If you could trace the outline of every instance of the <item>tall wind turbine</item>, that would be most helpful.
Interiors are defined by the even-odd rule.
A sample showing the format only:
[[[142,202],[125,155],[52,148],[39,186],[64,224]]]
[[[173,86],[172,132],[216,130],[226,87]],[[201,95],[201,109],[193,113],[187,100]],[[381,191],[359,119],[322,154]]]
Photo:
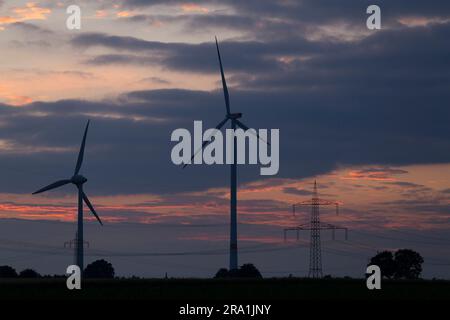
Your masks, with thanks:
[[[237,234],[237,140],[235,136],[233,138],[233,162],[230,167],[231,171],[230,178],[230,245],[229,268],[231,270],[238,269],[238,257]],[[231,129],[235,130],[239,127],[244,130],[248,130],[249,128],[239,120],[242,116],[242,113],[231,113],[229,95],[223,68],[217,37],[215,39],[220,68],[221,78],[224,95],[226,111],[225,117],[215,128],[219,131],[229,120],[231,124]],[[202,151],[204,147],[212,142],[211,137],[203,143],[200,149],[195,152],[191,159],[192,160],[198,152]],[[269,143],[261,139],[257,133],[257,137],[266,143]],[[187,163],[183,166],[186,167]]]
[[[40,189],[32,194],[36,194],[40,193],[57,188],[70,183],[74,184],[78,190],[78,205],[77,236],[75,248],[76,252],[76,263],[83,273],[84,244],[83,235],[83,200],[89,208],[92,213],[96,218],[101,225],[103,225],[101,220],[97,214],[94,208],[86,195],[83,190],[83,184],[88,180],[79,173],[83,162],[86,139],[90,122],[88,121],[85,129],[84,134],[79,153],[78,158],[73,176],[69,179],[60,180]]]

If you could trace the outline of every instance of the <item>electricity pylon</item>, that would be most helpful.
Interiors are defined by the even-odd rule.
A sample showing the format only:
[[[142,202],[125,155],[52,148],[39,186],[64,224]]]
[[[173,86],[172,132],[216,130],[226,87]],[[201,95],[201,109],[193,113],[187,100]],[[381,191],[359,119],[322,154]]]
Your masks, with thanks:
[[[293,227],[284,229],[284,238],[286,242],[286,233],[289,231],[297,231],[297,240],[299,240],[299,231],[310,230],[310,250],[309,277],[316,278],[322,278],[321,244],[321,240],[320,236],[321,230],[332,230],[332,239],[335,240],[335,230],[345,230],[345,239],[348,240],[348,228],[336,226],[326,223],[321,223],[320,219],[319,208],[321,206],[334,205],[336,208],[336,215],[339,215],[339,202],[325,200],[318,197],[317,186],[316,180],[314,183],[314,188],[312,198],[313,199],[300,202],[293,205],[293,214],[295,217],[295,210],[296,206],[311,205],[311,212],[310,223],[303,224]]]
[[[64,248],[74,249],[74,264],[77,264],[77,259],[78,245],[82,243],[80,241],[78,238],[78,232],[76,232],[75,238],[69,241],[66,241],[64,244]],[[88,249],[90,247],[90,243],[87,241],[83,241],[83,248],[85,245]]]

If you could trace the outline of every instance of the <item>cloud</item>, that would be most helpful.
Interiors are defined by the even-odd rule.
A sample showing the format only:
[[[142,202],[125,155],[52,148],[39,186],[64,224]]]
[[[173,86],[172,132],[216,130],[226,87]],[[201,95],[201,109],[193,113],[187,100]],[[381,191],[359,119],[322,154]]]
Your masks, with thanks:
[[[181,9],[185,12],[189,12],[204,13],[208,13],[209,11],[209,9],[198,4],[192,3],[186,3],[181,5]]]
[[[409,173],[407,171],[399,169],[386,167],[373,167],[371,168],[367,168],[355,171],[350,171],[345,179],[350,179],[359,180],[361,179],[379,181],[391,181],[395,180],[394,176],[400,175]],[[400,182],[391,182],[394,184],[399,185],[403,184]],[[407,183],[403,183],[404,187]]]
[[[25,33],[36,33],[42,35],[47,35],[52,34],[54,33],[50,29],[27,22],[16,22],[11,24],[9,27],[12,28],[19,30]]]
[[[163,85],[167,85],[171,83],[171,82],[165,79],[157,77],[147,77],[142,79],[141,78],[140,82],[146,82],[158,84]]]
[[[172,70],[210,73],[217,72],[217,58],[213,38],[211,42],[194,44],[184,43],[166,43],[155,41],[149,41],[132,37],[115,36],[102,33],[85,33],[73,38],[71,42],[74,47],[86,49],[100,47],[111,49],[114,53],[102,54],[87,61],[91,64],[113,64],[118,62],[127,63],[157,63],[164,67]],[[221,53],[228,71],[240,71],[244,72],[259,71],[274,72],[283,70],[283,64],[279,62],[280,57],[302,54],[307,55],[317,54],[326,50],[338,50],[341,46],[336,44],[315,43],[302,38],[297,42],[277,42],[267,43],[252,41],[225,41],[220,43]]]
[[[304,196],[310,196],[313,194],[312,192],[308,190],[304,190],[292,187],[287,187],[283,189],[283,191],[284,193],[297,195]]]
[[[7,100],[10,105],[15,106],[19,106],[31,103],[33,100],[32,98],[27,96],[19,95],[8,93],[2,93],[2,97],[3,97]]]
[[[407,17],[401,18],[397,21],[401,24],[410,27],[423,27],[427,26],[431,24],[444,24],[450,22],[450,17],[446,18],[434,17],[415,16],[417,17],[411,16]]]
[[[115,65],[119,64],[128,65],[140,65],[155,64],[157,63],[156,59],[149,57],[133,55],[113,54],[105,54],[103,55],[99,55],[88,59],[84,61],[86,64],[99,66],[104,65],[110,65],[114,64]]]
[[[391,88],[396,86],[396,105],[423,103],[425,99],[434,100],[438,92],[445,95],[444,88],[450,81],[444,62],[450,47],[445,40],[449,35],[449,23],[426,28],[404,28],[382,31],[354,43],[338,43],[326,41],[313,41],[302,38],[262,42],[248,41],[221,41],[222,56],[230,84],[243,89],[281,91],[291,92],[296,91],[310,104],[315,94],[320,92],[340,99],[335,102],[345,106],[363,102],[373,104],[373,108],[390,94]],[[88,49],[100,46],[110,49],[111,53],[90,57],[85,61],[92,65],[121,64],[148,64],[175,71],[187,71],[197,73],[217,73],[217,60],[212,42],[195,44],[167,43],[148,41],[132,37],[120,37],[97,33],[95,34],[83,34],[73,39],[73,45]],[[417,100],[408,101],[410,94],[418,94]],[[417,42],[423,43],[423,47],[417,49]],[[395,107],[393,112],[397,112],[400,107]],[[323,102],[327,97],[320,96]]]
[[[0,25],[7,25],[11,24],[18,23],[30,20],[46,20],[48,15],[53,11],[49,8],[39,7],[37,3],[33,2],[28,2],[25,6],[21,7],[13,7],[11,11],[13,11],[11,15],[4,16],[0,16]]]
[[[74,151],[76,150],[74,149],[62,147],[50,147],[43,145],[40,146],[36,145],[30,146],[32,145],[21,145],[5,139],[0,139],[0,151],[4,154],[10,153],[17,155],[23,155],[39,153],[54,153]]]
[[[132,12],[128,11],[120,11],[116,13],[116,16],[120,18],[122,18],[129,17],[135,15]]]
[[[383,167],[419,163],[448,162],[449,133],[447,103],[450,99],[447,88],[450,83],[448,63],[450,26],[444,23],[415,28],[400,26],[372,33],[367,37],[350,42],[338,42],[327,39],[312,40],[291,32],[279,37],[231,39],[219,42],[230,90],[232,110],[242,111],[246,125],[264,128],[281,128],[281,178],[297,178],[328,172],[340,166],[379,164]],[[33,103],[13,112],[5,105],[0,111],[12,119],[2,136],[19,145],[33,145],[43,138],[55,147],[78,145],[78,129],[89,116],[98,123],[101,138],[91,143],[103,153],[94,155],[93,175],[98,175],[98,192],[120,192],[110,176],[102,183],[100,172],[126,164],[128,173],[122,186],[129,193],[141,190],[155,192],[182,191],[224,185],[227,169],[223,167],[191,168],[181,173],[170,161],[170,132],[179,127],[191,128],[193,120],[203,119],[208,127],[216,125],[224,111],[215,47],[213,41],[192,43],[150,41],[136,37],[84,32],[73,37],[70,44],[84,50],[76,51],[79,61],[88,63],[90,67],[122,64],[149,65],[188,76],[192,73],[216,75],[217,90],[208,91],[179,89],[145,90],[117,93],[119,98],[97,102],[80,99]],[[289,10],[295,12],[299,7],[281,3],[262,2],[254,10],[290,15]],[[307,1],[301,5],[323,9],[324,18],[331,18],[350,3],[325,5]],[[259,180],[256,168],[244,168],[239,173],[243,182]],[[374,179],[389,178],[393,172],[356,172],[357,177]],[[60,155],[49,162],[54,165],[72,161],[67,155]],[[229,1],[230,6],[242,8],[242,14],[250,13],[245,4]],[[267,25],[274,33],[289,26]],[[132,186],[144,175],[151,182]],[[3,160],[10,168],[14,161],[7,157]],[[57,129],[68,130],[67,134],[56,134]],[[150,3],[134,1],[133,5]],[[155,168],[156,173],[148,172],[150,167]],[[168,182],[178,180],[175,187]],[[57,121],[64,118],[64,127]],[[24,130],[28,135],[21,135],[19,130]],[[46,114],[37,118],[32,114]]]
[[[11,46],[19,49],[26,48],[35,47],[44,48],[48,48],[52,46],[50,42],[42,40],[30,41],[23,41],[13,40],[8,43],[11,45]]]
[[[392,182],[386,182],[386,184],[393,185],[406,188],[424,188],[424,185],[414,183],[410,182],[402,181],[396,181]]]
[[[106,10],[96,10],[95,15],[96,18],[100,19],[108,17],[109,14],[108,13]]]
[[[337,40],[347,40],[352,33],[357,34],[367,30],[365,26],[366,8],[373,3],[369,1],[344,1],[322,0],[290,1],[255,0],[242,1],[234,0],[228,0],[222,1],[215,0],[211,1],[196,1],[193,5],[197,8],[208,7],[213,9],[206,14],[186,18],[193,22],[192,26],[201,26],[205,29],[221,27],[233,29],[234,25],[231,18],[226,24],[226,19],[222,20],[219,15],[214,21],[216,13],[213,8],[218,8],[236,19],[241,19],[240,30],[248,35],[257,36],[261,39],[271,39],[275,34],[279,38],[293,38],[297,35],[308,35],[312,32],[317,34],[318,29],[322,29],[321,34],[328,37],[334,35]],[[450,18],[450,5],[444,0],[439,0],[437,4],[431,5],[420,0],[409,1],[406,7],[402,1],[393,1],[383,0],[376,3],[382,8],[383,28],[395,28],[401,25],[416,25],[420,21],[419,25],[425,25],[424,21],[440,21]],[[163,5],[171,8],[184,5],[184,1],[169,1],[134,0],[121,2],[123,7],[145,9]],[[335,30],[341,26],[347,26],[346,30],[340,35]]]
[[[1,135],[13,143],[25,146],[39,145],[44,141],[48,147],[64,147],[77,148],[84,123],[89,116],[93,121],[88,144],[86,168],[90,186],[98,194],[106,194],[146,192],[162,193],[194,190],[225,185],[228,169],[224,166],[192,166],[184,171],[170,162],[170,133],[178,127],[192,129],[194,120],[203,119],[205,127],[212,127],[220,120],[224,110],[221,91],[211,92],[167,89],[131,92],[123,95],[116,101],[93,102],[80,100],[71,100],[51,102],[36,102],[18,109],[7,106],[0,107],[0,113],[9,120],[7,126],[0,128]],[[391,104],[381,105],[374,111],[369,107],[343,108],[338,112],[333,112],[326,103],[315,103],[313,108],[297,105],[297,101],[305,101],[303,94],[232,90],[231,94],[232,110],[241,111],[244,115],[243,121],[251,127],[280,128],[281,135],[280,158],[280,178],[301,178],[331,171],[339,165],[378,163],[395,163],[399,165],[419,163],[450,162],[446,147],[429,142],[437,140],[450,145],[448,130],[435,130],[449,127],[443,124],[450,115],[443,116],[428,123],[424,120],[430,111],[430,106],[424,107],[420,105],[409,107],[408,122],[422,121],[421,130],[412,130],[410,126],[401,125],[405,118],[403,113],[393,113]],[[6,188],[11,191],[21,192],[70,172],[77,152],[56,154],[51,157],[45,152],[36,152],[24,158],[11,154],[0,154],[0,163],[6,170],[5,179],[12,182]],[[383,167],[357,172],[353,178],[368,179],[388,179],[404,171]],[[247,182],[261,179],[255,166],[239,168],[240,181]],[[116,181],[118,177],[109,172],[117,172],[120,167],[120,184]],[[23,168],[16,173],[12,168]],[[23,177],[19,172],[28,173]]]

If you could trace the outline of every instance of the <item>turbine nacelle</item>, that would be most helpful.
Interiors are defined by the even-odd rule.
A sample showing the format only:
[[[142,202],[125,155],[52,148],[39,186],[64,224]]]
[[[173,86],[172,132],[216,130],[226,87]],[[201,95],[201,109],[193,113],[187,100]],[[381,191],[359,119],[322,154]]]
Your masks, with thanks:
[[[87,182],[89,180],[83,176],[79,174],[74,175],[71,179],[71,182],[76,185],[79,186]]]

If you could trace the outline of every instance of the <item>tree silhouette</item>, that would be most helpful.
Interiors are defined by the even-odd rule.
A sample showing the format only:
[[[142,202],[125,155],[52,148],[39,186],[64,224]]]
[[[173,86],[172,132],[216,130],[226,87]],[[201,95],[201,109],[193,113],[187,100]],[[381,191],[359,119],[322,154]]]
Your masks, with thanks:
[[[14,268],[4,265],[6,266],[0,266],[0,278],[15,278],[18,276],[16,271]]]
[[[115,272],[113,267],[111,263],[110,263],[105,260],[101,259],[102,260],[97,260],[87,266],[84,271],[84,276],[87,278],[114,278]]]
[[[257,278],[261,279],[262,277],[262,276],[258,269],[252,264],[245,264],[241,266],[239,270],[240,272],[240,277],[245,278]]]
[[[381,270],[381,274],[382,276],[390,279],[394,276],[396,269],[396,262],[395,264],[393,253],[389,251],[383,251],[378,253],[373,257],[371,258],[368,265],[377,265]]]
[[[244,264],[239,269],[229,270],[225,269],[227,268],[223,268],[219,269],[214,278],[257,278],[261,280],[262,276],[258,269],[252,264]]]
[[[19,273],[19,277],[22,278],[39,278],[42,276],[39,273],[32,269],[25,269]]]
[[[381,270],[382,276],[389,278],[402,279],[418,279],[422,271],[422,265],[424,260],[420,254],[412,250],[408,249],[399,249],[393,254],[392,252],[388,251],[379,252],[379,253],[370,259],[369,265],[375,265],[379,266]]]
[[[420,254],[412,250],[408,249],[402,249],[395,252],[395,261],[396,265],[395,278],[399,279],[403,278],[408,279],[418,279],[422,271],[422,264],[424,260]]]
[[[218,270],[214,278],[224,278],[228,277],[228,270],[226,268],[222,268]]]

